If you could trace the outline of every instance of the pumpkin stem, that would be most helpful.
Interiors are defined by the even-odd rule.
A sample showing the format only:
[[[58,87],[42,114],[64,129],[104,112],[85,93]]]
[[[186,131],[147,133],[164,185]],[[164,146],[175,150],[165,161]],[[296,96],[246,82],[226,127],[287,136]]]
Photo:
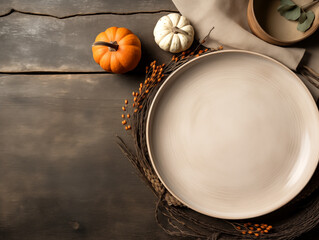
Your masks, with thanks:
[[[109,51],[116,51],[118,50],[118,46],[119,46],[116,41],[104,42],[106,41],[96,41],[98,42],[94,42],[92,46],[105,46],[109,47]]]
[[[175,34],[179,33],[188,35],[189,34],[185,31],[175,26],[173,27],[172,28],[172,32]]]

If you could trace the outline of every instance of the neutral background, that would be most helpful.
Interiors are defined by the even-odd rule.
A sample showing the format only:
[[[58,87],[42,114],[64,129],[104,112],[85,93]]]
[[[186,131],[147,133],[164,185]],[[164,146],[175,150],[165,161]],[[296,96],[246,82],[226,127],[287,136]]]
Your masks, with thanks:
[[[154,217],[155,198],[152,193],[136,174],[134,169],[120,151],[115,142],[115,134],[126,136],[121,124],[121,107],[124,99],[131,97],[131,92],[136,89],[143,78],[145,65],[155,59],[162,63],[170,58],[170,54],[159,49],[153,39],[153,29],[159,17],[177,10],[170,0],[118,0],[114,1],[98,0],[31,0],[1,0],[0,5],[0,175],[0,239],[12,240],[17,239],[33,240],[52,239],[171,239],[157,226]],[[137,69],[129,74],[117,75],[106,73],[93,61],[91,47],[96,35],[111,26],[128,27],[141,39],[143,55],[142,60]],[[316,232],[300,239],[315,239]],[[319,39],[318,32],[312,39]]]

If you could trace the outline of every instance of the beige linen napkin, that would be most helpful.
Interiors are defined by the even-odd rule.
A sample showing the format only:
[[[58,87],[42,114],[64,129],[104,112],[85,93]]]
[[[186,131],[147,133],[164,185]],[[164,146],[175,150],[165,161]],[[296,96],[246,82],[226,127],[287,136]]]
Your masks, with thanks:
[[[304,54],[305,49],[293,48],[285,48],[272,45],[265,42],[249,32],[249,28],[247,22],[246,11],[247,13],[248,0],[172,0],[181,14],[188,18],[194,27],[196,31],[198,38],[202,39],[214,25],[214,29],[211,36],[214,41],[210,41],[206,43],[206,46],[213,47],[221,43],[232,48],[249,50],[267,55],[281,62],[293,70],[297,70],[296,69]]]
[[[247,12],[248,0],[172,0],[175,5],[181,14],[188,18],[194,27],[198,39],[203,39],[212,27],[214,27],[209,39],[204,45],[208,47],[216,47],[220,45],[226,46],[226,48],[232,48],[248,50],[267,55],[277,60],[293,70],[295,71],[305,53],[305,48],[280,47],[267,43],[252,34],[249,28],[247,20]],[[319,56],[319,49],[318,44],[312,44],[313,51],[309,51],[312,56],[311,58],[307,58],[306,64],[318,72],[319,62],[314,56]],[[302,77],[301,77],[312,93],[315,99],[317,99],[319,94],[319,90]],[[307,51],[312,50],[307,47]]]

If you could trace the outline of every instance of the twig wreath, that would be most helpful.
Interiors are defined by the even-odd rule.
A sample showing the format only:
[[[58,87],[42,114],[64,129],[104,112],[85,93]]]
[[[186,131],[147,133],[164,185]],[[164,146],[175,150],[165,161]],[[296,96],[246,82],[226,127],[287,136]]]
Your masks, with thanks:
[[[126,99],[123,106],[122,123],[125,130],[129,132],[134,144],[134,150],[131,150],[121,137],[118,137],[118,144],[125,155],[132,164],[138,171],[140,176],[151,189],[158,199],[155,212],[155,218],[162,229],[171,236],[186,237],[192,237],[196,239],[270,239],[282,240],[293,239],[303,233],[311,230],[319,224],[319,196],[318,191],[315,191],[319,178],[318,170],[308,185],[292,202],[271,214],[253,219],[241,221],[233,221],[209,217],[196,212],[188,208],[181,203],[167,191],[156,174],[153,168],[149,158],[146,141],[146,124],[148,111],[155,95],[159,88],[168,76],[174,71],[190,60],[210,52],[223,50],[222,45],[217,49],[207,48],[203,46],[213,29],[211,29],[207,36],[193,50],[189,50],[173,57],[168,63],[162,64],[158,64],[154,60],[146,69],[146,75],[144,80],[140,85],[138,91],[132,92],[133,98],[132,104]]]

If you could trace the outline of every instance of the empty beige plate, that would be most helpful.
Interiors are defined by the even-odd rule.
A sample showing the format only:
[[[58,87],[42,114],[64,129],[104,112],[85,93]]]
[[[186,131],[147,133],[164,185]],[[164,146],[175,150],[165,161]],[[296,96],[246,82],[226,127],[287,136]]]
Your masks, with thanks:
[[[297,195],[307,183],[314,172],[318,162],[319,152],[319,122],[318,111],[312,96],[298,77],[283,65],[268,57],[251,52],[231,50],[212,53],[196,58],[173,73],[160,88],[151,106],[147,123],[147,144],[153,166],[166,188],[178,199],[190,208],[207,215],[220,218],[233,219],[251,218],[268,213],[281,207]]]

